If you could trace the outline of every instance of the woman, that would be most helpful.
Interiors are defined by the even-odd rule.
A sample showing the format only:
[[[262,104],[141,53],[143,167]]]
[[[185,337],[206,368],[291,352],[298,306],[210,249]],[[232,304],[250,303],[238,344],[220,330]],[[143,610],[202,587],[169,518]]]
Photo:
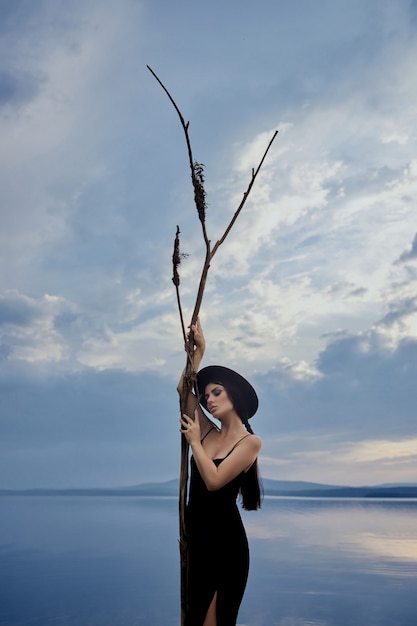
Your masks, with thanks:
[[[237,494],[241,494],[243,507],[248,510],[260,508],[261,494],[257,470],[257,457],[261,447],[261,441],[253,432],[248,421],[258,409],[258,398],[252,386],[235,371],[219,366],[210,366],[198,371],[205,349],[205,342],[199,320],[193,327],[195,345],[194,360],[201,406],[220,422],[220,428],[203,413],[194,394],[190,393],[186,401],[187,412],[181,419],[181,429],[192,449],[190,489],[187,511],[187,529],[189,536],[189,604],[185,622],[186,626],[235,626],[246,583],[249,566],[249,553],[247,539],[236,502]],[[182,390],[182,376],[177,390]]]

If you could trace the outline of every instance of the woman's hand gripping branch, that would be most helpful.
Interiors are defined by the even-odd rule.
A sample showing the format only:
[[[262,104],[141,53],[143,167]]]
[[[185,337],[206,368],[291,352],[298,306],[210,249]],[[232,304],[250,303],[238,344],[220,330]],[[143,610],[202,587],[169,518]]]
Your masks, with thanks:
[[[192,391],[193,390],[189,390],[184,403],[186,413],[189,417],[197,412],[199,422],[198,445],[201,439],[213,426],[213,424],[202,411],[198,404],[198,400]],[[193,334],[194,349],[193,360],[194,371],[198,372],[205,350],[205,339],[199,318],[196,323],[189,327]],[[185,370],[183,370],[177,389],[180,395],[183,391]],[[187,436],[188,443],[193,446],[197,444],[194,440],[189,441]],[[195,422],[191,417],[186,418],[195,425]],[[184,428],[180,431],[185,435]],[[184,421],[183,428],[187,425]],[[192,432],[189,436],[193,436]]]
[[[197,318],[196,323],[189,326],[190,330],[193,334],[194,346],[195,346],[194,357],[194,367],[195,371],[198,371],[200,363],[203,357],[205,350],[205,340],[203,332],[199,318]]]
[[[194,420],[185,414],[184,413],[180,421],[181,425],[180,432],[185,435],[188,444],[192,447],[200,443],[201,439],[201,430],[200,425],[199,414],[198,410],[195,410],[194,415]]]

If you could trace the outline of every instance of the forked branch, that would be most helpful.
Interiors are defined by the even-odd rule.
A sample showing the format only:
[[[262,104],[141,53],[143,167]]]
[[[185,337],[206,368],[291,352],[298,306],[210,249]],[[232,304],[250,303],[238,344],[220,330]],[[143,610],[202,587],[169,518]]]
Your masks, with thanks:
[[[251,179],[239,205],[222,236],[212,248],[206,229],[206,192],[204,186],[204,166],[194,160],[189,135],[189,122],[186,122],[179,108],[171,95],[163,83],[151,68],[147,66],[149,70],[168,96],[178,115],[184,132],[187,146],[191,176],[194,192],[194,199],[202,231],[205,247],[205,257],[197,292],[195,304],[191,320],[192,326],[196,322],[201,306],[208,273],[212,259],[220,246],[224,242],[245,204],[270,148],[279,131],[275,131],[256,169],[252,169]],[[185,513],[188,477],[188,461],[189,447],[184,435],[181,435],[181,460],[179,506],[179,513],[181,569],[181,624],[184,624],[188,606],[188,542]],[[194,340],[192,331],[187,335],[183,315],[180,296],[180,277],[178,269],[183,256],[180,251],[180,230],[177,225],[173,256],[173,282],[175,287],[185,349],[187,356],[183,382],[183,387],[180,397],[180,410],[181,414],[185,412],[185,405],[188,395],[196,385],[196,374],[193,363],[194,347]],[[197,399],[200,393],[195,389]]]

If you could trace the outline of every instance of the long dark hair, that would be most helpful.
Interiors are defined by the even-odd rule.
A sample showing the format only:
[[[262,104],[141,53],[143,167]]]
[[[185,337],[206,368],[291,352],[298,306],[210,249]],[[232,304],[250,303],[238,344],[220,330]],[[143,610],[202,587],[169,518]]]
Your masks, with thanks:
[[[263,496],[263,488],[258,466],[258,459],[256,458],[254,462],[246,473],[244,473],[240,488],[240,493],[243,510],[256,510],[261,507]],[[246,429],[251,434],[255,434],[249,423],[247,408],[239,391],[238,387],[229,382],[225,383],[216,380],[216,384],[221,384],[225,389],[233,405],[234,409],[241,420]]]

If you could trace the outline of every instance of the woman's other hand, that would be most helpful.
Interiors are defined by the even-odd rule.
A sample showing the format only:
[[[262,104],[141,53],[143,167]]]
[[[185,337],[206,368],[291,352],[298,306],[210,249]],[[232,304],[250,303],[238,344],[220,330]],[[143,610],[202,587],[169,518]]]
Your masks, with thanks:
[[[190,446],[192,446],[198,443],[199,444],[201,440],[201,433],[199,415],[198,410],[195,410],[194,415],[194,420],[185,414],[183,416],[181,420],[180,419],[181,427],[180,432],[185,435],[186,439]]]

